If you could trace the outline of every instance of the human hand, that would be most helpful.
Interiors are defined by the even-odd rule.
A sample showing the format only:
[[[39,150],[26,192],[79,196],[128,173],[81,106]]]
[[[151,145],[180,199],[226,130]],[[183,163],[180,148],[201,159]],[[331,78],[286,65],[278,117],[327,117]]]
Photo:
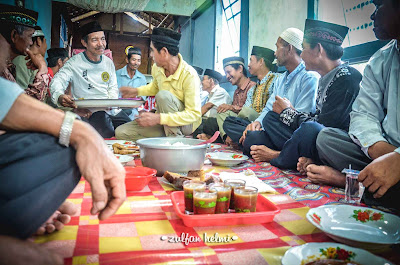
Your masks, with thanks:
[[[81,108],[77,108],[72,111],[81,117],[86,118],[87,118],[87,119],[91,117],[92,113],[89,109]]]
[[[140,126],[147,127],[154,126],[160,124],[160,114],[156,113],[146,112],[144,113],[140,113],[138,118],[135,119],[135,120]]]
[[[28,48],[25,52],[29,55],[25,58],[28,60],[29,60],[26,64],[29,69],[34,70],[39,69],[40,74],[46,74],[47,72],[47,65],[44,58],[41,54],[36,54],[32,53]]]
[[[76,108],[77,108],[77,107],[74,102],[74,99],[69,95],[68,95],[63,94],[59,96],[58,101],[59,104],[65,107]]]
[[[272,109],[275,113],[280,114],[284,109],[289,108],[293,108],[292,104],[291,103],[287,98],[283,98],[279,96],[276,96],[275,99],[275,103],[274,101]]]
[[[374,198],[380,198],[386,193],[388,189],[395,185],[400,179],[400,154],[395,152],[391,152],[378,158],[374,160],[361,171],[358,176],[358,181],[363,183],[366,188],[368,188],[369,192],[374,193]]]
[[[243,133],[242,137],[239,139],[239,143],[242,144],[244,143],[247,133],[247,131],[260,131],[261,129],[261,123],[257,121],[255,121],[253,122],[248,125]]]
[[[226,104],[221,104],[217,109],[218,114],[219,113],[222,113],[228,111],[228,110],[232,110],[232,105]]]
[[[228,136],[227,136],[225,140],[225,144],[229,146],[232,146],[234,143],[232,139]]]
[[[119,88],[119,90],[122,96],[122,98],[133,98],[137,97],[138,93],[138,92],[137,88],[127,87],[128,86],[123,86]]]
[[[126,197],[125,180],[125,171],[121,164],[106,145],[103,139],[92,127],[81,121],[75,121],[71,137],[71,144],[76,150],[76,160],[82,176],[87,180],[91,188],[93,204],[90,213],[94,215],[99,213],[99,219],[104,220],[113,215],[123,203]]]

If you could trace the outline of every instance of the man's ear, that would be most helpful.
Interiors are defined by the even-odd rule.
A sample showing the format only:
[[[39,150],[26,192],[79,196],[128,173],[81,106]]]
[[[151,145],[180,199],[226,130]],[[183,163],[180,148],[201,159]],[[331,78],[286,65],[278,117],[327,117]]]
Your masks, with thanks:
[[[14,29],[11,31],[11,40],[14,44],[16,42],[17,38],[17,36],[19,36],[18,32]]]
[[[81,39],[81,43],[86,49],[87,47],[87,43],[83,40],[85,39]]]
[[[57,66],[59,66],[61,68],[63,64],[63,60],[60,58],[58,58],[57,62]]]
[[[130,63],[129,62],[128,57],[125,57],[126,64]]]
[[[317,52],[318,50],[318,54],[322,54],[323,48],[321,44],[322,43],[318,43],[316,47],[318,48]]]
[[[40,48],[42,46],[43,42],[41,38],[39,37],[37,38],[36,39],[36,45]]]

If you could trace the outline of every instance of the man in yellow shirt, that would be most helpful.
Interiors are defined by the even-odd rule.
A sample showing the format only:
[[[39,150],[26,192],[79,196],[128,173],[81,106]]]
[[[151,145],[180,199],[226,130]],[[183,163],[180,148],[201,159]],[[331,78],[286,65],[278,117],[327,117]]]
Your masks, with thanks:
[[[155,28],[152,33],[150,47],[152,56],[155,63],[152,68],[152,72],[153,80],[150,84],[136,88],[126,87],[121,87],[120,90],[123,98],[133,98],[137,96],[155,96],[157,112],[155,113],[147,112],[141,113],[137,119],[131,122],[119,126],[115,131],[115,135],[117,139],[134,140],[151,137],[173,136],[182,137],[191,134],[201,124],[201,105],[199,92],[200,90],[200,80],[195,69],[184,61],[179,53],[179,42],[181,34],[165,28]]]

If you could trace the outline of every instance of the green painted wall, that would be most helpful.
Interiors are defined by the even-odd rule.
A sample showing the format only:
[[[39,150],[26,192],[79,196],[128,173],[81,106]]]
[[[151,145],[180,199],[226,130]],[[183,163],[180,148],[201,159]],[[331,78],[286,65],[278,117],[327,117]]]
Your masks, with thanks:
[[[145,7],[144,11],[153,12],[163,13],[177,15],[185,16],[189,16],[207,0],[154,0],[150,0],[146,7]]]
[[[299,28],[300,30],[304,30],[305,19],[307,18],[307,0],[249,0],[249,55],[254,44],[255,45],[265,47],[275,50],[276,49],[275,44],[278,37],[286,28],[293,27]]]

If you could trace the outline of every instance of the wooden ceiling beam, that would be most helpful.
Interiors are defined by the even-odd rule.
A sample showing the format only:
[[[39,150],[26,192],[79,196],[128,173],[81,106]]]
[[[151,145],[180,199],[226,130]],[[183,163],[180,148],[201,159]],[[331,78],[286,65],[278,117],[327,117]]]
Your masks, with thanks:
[[[72,22],[76,22],[78,21],[86,18],[97,14],[101,12],[98,11],[90,11],[90,12],[83,14],[79,16],[75,17],[71,19]]]

